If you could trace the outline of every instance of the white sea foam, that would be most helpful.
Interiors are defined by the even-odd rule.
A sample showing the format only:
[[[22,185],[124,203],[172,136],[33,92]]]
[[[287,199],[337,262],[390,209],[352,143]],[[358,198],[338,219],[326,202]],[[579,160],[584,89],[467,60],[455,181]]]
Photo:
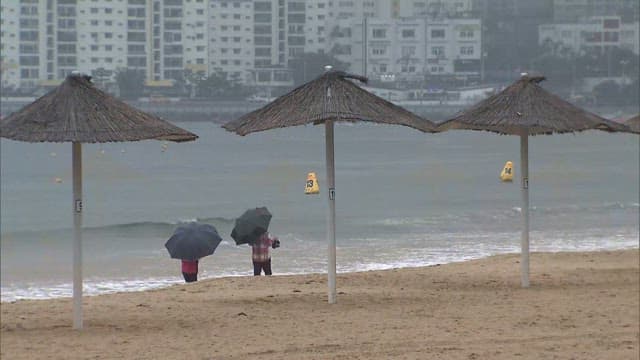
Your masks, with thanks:
[[[520,253],[519,234],[507,233],[485,234],[451,233],[439,234],[428,241],[429,246],[415,247],[417,241],[425,242],[424,238],[414,236],[402,239],[403,247],[397,247],[384,242],[385,239],[353,239],[357,246],[342,246],[338,248],[339,260],[337,268],[338,273],[429,266],[471,260],[504,253]],[[591,233],[586,229],[584,233],[568,232],[543,233],[531,232],[531,251],[560,252],[611,250],[638,248],[639,237],[631,231],[617,233],[605,236]],[[142,291],[166,287],[184,282],[180,276],[172,277],[152,277],[136,279],[106,279],[90,278],[84,280],[84,295],[89,296],[121,292]],[[3,285],[1,291],[1,302],[8,302],[23,299],[46,299],[72,296],[72,283],[28,283]],[[322,251],[311,254],[311,258],[300,260],[294,255],[278,254],[274,264],[276,275],[298,274],[326,273],[326,254]],[[251,270],[246,268],[242,270],[229,270],[211,274],[205,270],[201,272],[200,279],[251,275]]]

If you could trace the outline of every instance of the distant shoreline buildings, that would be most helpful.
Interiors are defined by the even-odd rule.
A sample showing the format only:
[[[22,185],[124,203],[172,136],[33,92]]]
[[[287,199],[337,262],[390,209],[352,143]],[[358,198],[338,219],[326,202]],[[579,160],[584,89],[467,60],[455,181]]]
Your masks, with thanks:
[[[635,22],[623,23],[621,16],[595,16],[584,19],[577,23],[567,23],[545,24],[539,26],[539,42],[552,41],[561,44],[577,54],[581,51],[588,51],[593,50],[603,52],[613,47],[627,49],[636,54],[640,52],[639,35],[639,22]]]
[[[477,82],[484,77],[485,38],[482,19],[488,8],[510,0],[301,0],[3,0],[1,6],[1,82],[4,89],[35,89],[58,84],[69,73],[76,70],[90,74],[101,83],[114,83],[116,74],[124,69],[141,71],[148,87],[163,87],[186,81],[187,74],[203,76],[218,72],[244,85],[255,87],[287,87],[292,85],[291,61],[306,53],[325,53],[349,65],[349,70],[382,82],[408,81],[426,77],[452,77]],[[539,38],[548,38],[580,47],[586,42],[584,33],[595,26],[576,24],[541,25]],[[618,17],[618,35],[604,35],[602,42],[611,40],[611,45],[629,47],[638,54],[638,18],[632,19],[631,25]],[[556,1],[563,21],[580,21],[567,17],[583,3],[585,15],[597,15],[601,9],[593,6],[593,0]],[[628,0],[614,0],[619,8],[639,6]],[[610,1],[597,1],[605,10]],[[602,20],[603,27],[613,20]]]

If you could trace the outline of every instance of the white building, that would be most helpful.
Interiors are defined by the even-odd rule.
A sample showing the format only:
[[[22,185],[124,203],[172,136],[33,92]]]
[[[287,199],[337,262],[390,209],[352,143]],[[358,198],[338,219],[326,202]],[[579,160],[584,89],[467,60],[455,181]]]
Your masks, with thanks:
[[[46,28],[39,14],[44,13],[44,6],[36,0],[21,2],[15,1],[3,1],[0,5],[1,34],[0,38],[1,50],[1,57],[0,68],[2,72],[2,86],[18,88],[22,86],[34,88],[45,73],[46,65],[40,54],[44,53],[45,37],[40,35]]]
[[[603,17],[593,17],[581,23],[563,24],[547,24],[539,26],[539,38],[540,44],[550,41],[560,43],[571,49],[577,53],[581,50],[586,50],[595,49],[603,51],[610,47],[617,47],[629,49],[635,54],[639,54],[639,42],[640,37],[639,32],[639,22],[627,23],[623,23],[620,17],[616,16],[605,16]]]
[[[253,21],[254,5],[252,0],[237,0],[235,1],[212,1],[209,6],[209,45],[208,49],[209,55],[209,73],[219,71],[226,73],[229,77],[246,83],[251,81],[253,75],[250,69],[254,68],[254,26]],[[272,38],[269,32],[268,37]]]
[[[203,0],[198,0],[184,2],[183,7],[185,21],[183,22],[184,48],[184,69],[204,75],[209,72],[209,43],[209,10],[208,3]]]
[[[330,16],[329,1],[321,0],[313,2],[307,1],[305,29],[306,42],[305,43],[304,52],[309,53],[324,53],[327,46],[327,25]]]
[[[478,19],[452,19],[435,22],[428,21],[427,28],[426,50],[427,64],[426,72],[429,74],[440,75],[479,75],[480,68],[481,46],[482,41],[481,34],[481,21]]]
[[[480,76],[481,23],[479,19],[446,19],[434,20],[423,18],[373,18],[359,19],[353,18],[336,22],[337,28],[332,33],[332,51],[338,59],[350,64],[350,71],[364,74],[366,65],[366,75],[372,78],[383,80],[415,80],[426,75],[439,76],[448,76],[455,75],[469,77]],[[366,29],[364,34],[362,28]]]
[[[352,71],[362,73],[366,59],[367,74],[388,78],[408,78],[418,74],[449,74],[467,67],[472,71],[479,51],[478,20],[441,20],[443,12],[459,13],[471,6],[469,0],[166,0],[2,0],[2,9],[2,85],[29,89],[42,85],[57,85],[70,71],[79,70],[93,75],[98,83],[114,82],[116,73],[121,69],[138,70],[145,75],[147,86],[168,86],[195,72],[202,77],[219,70],[231,78],[255,86],[274,87],[291,85],[290,61],[304,53],[327,52],[350,64]],[[367,44],[363,47],[363,19],[367,19]],[[459,27],[471,28],[462,32]],[[459,34],[473,34],[463,38]]]
[[[80,1],[75,5],[68,4],[62,6],[58,0],[57,9],[57,31],[66,31],[68,41],[64,41],[59,32],[53,42],[58,44],[52,48],[57,51],[58,57],[57,61],[51,61],[47,59],[54,71],[47,72],[47,79],[55,82],[63,79],[71,71],[78,70],[88,74],[93,74],[97,82],[113,78],[116,69],[127,66],[127,48],[126,44],[128,24],[126,18],[127,4],[123,2],[105,1],[101,2],[89,1]],[[60,12],[63,6],[67,8],[64,18]],[[66,62],[62,61],[62,56],[67,58]]]
[[[148,16],[151,12],[151,4],[144,0],[128,0],[127,4],[126,23],[126,44],[127,48],[126,55],[126,68],[132,70],[137,70],[143,72],[148,80],[153,80],[153,55],[151,43],[153,42],[151,21]]]
[[[21,51],[21,42],[19,39],[20,17],[19,18],[20,8],[17,2],[4,2],[1,4],[0,17],[0,28],[1,32],[0,43],[0,54],[1,58],[0,65],[0,72],[2,79],[2,87],[18,87],[21,77],[26,80],[30,78],[27,73],[21,75],[21,69],[19,65],[19,58]],[[39,49],[38,43],[36,41],[27,48],[22,48],[22,54],[38,53]],[[38,73],[34,75],[34,79],[39,79],[39,66],[35,66],[34,70]],[[37,30],[37,25],[33,27]]]
[[[2,76],[3,86],[31,88],[41,85],[56,85],[72,71],[79,70],[93,75],[100,81],[112,81],[118,69],[137,69],[143,71],[149,83],[181,78],[188,65],[205,65],[208,56],[207,41],[207,1],[203,0],[7,0],[2,2]]]

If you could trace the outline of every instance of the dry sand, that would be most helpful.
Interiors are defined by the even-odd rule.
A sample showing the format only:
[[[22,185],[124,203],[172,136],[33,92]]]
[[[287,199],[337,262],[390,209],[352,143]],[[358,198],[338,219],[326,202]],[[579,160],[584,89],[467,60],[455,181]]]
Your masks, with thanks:
[[[635,250],[583,253],[533,253],[531,259],[531,288],[520,288],[518,255],[505,255],[467,262],[420,268],[345,274],[338,275],[338,304],[327,304],[326,275],[221,278],[152,291],[84,297],[85,330],[71,330],[71,299],[22,301],[1,304],[1,359],[609,359],[639,359],[640,315],[640,291],[639,252]]]

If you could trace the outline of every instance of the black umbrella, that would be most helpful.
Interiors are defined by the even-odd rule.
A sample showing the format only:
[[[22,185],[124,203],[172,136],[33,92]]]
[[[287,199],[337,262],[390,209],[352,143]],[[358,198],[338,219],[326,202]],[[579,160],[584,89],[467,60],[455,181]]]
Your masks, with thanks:
[[[209,255],[213,254],[218,245],[222,240],[217,231],[212,225],[193,222],[179,226],[169,240],[164,244],[172,258],[190,260],[196,260]]]
[[[267,231],[272,216],[265,206],[260,208],[250,209],[236,219],[235,225],[231,233],[231,236],[235,241],[237,245],[244,244],[251,244],[255,243],[260,235]]]

